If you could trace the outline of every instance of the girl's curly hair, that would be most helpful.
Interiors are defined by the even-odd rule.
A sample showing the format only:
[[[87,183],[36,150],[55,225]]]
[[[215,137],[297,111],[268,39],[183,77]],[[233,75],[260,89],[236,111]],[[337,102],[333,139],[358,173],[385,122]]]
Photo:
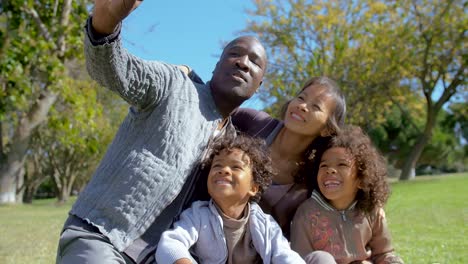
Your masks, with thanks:
[[[334,137],[331,140],[328,148],[337,147],[345,148],[350,153],[354,160],[357,168],[357,177],[360,181],[360,189],[358,190],[356,198],[357,202],[357,208],[361,211],[368,213],[376,208],[384,206],[387,201],[390,194],[390,188],[387,179],[387,168],[385,159],[383,157],[374,146],[370,138],[364,133],[360,127],[354,126],[347,126]]]
[[[221,151],[226,149],[229,150],[238,149],[243,151],[250,159],[250,165],[252,172],[252,180],[258,187],[258,191],[256,195],[250,198],[250,201],[257,202],[260,200],[261,196],[271,183],[274,172],[270,155],[269,150],[266,145],[264,140],[248,136],[244,134],[238,134],[236,137],[228,136],[221,137],[215,140],[212,145],[208,156],[202,163],[202,168],[210,168],[212,164],[214,157],[218,155]]]

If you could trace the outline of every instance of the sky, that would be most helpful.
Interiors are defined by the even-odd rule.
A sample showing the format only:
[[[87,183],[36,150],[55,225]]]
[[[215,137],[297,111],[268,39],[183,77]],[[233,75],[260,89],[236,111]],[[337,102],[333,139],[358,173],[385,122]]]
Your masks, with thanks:
[[[122,34],[124,46],[133,54],[139,57],[150,60],[157,60],[173,64],[186,64],[196,71],[205,81],[211,79],[213,69],[222,51],[223,45],[241,34],[241,30],[245,29],[248,17],[246,9],[253,9],[253,3],[249,0],[170,0],[165,1],[145,0],[139,7],[124,20]],[[247,101],[243,106],[261,109],[262,105],[258,98],[254,97]]]

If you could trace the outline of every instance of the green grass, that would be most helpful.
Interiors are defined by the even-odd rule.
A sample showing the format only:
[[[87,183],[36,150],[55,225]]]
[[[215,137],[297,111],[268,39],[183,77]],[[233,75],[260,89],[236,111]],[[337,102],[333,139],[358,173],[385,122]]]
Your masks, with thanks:
[[[466,239],[468,218],[468,173],[463,174],[425,177],[418,177],[416,181],[394,183],[392,196],[386,208],[387,217],[393,237],[393,243],[399,255],[404,259],[406,264],[425,264],[436,263],[445,264],[468,263],[468,239]],[[0,263],[10,264],[43,263],[54,263],[59,233],[72,202],[62,206],[55,206],[55,200],[37,200],[32,205],[0,206]]]
[[[16,205],[0,206],[0,263],[7,264],[24,264],[29,263],[46,264],[55,263],[56,250],[60,231],[66,218],[72,202],[66,204],[62,206],[57,206],[55,199],[48,199],[46,200],[35,200],[32,205]]]
[[[458,263],[463,264],[468,262],[468,241],[467,237],[468,209],[468,173],[462,174],[420,178],[414,181],[406,182],[399,182],[392,185],[392,195],[386,207],[386,212],[393,239],[393,243],[399,255],[408,263],[439,263],[447,264]]]

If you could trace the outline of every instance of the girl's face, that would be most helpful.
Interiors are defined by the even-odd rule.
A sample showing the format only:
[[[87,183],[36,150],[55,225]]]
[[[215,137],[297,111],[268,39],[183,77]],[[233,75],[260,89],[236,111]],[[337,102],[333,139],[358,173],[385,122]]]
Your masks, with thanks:
[[[334,110],[336,105],[335,99],[329,92],[327,87],[322,85],[312,85],[307,87],[296,97],[289,103],[284,120],[285,127],[298,134],[315,137],[319,135],[323,136],[327,135],[327,128],[326,124]]]
[[[346,148],[334,147],[325,151],[320,162],[317,180],[320,191],[330,202],[336,209],[343,210],[349,207],[354,201],[359,188],[359,180],[357,177],[357,170],[354,158],[351,155]]]
[[[251,197],[256,195],[258,189],[253,180],[253,176],[251,168],[250,159],[242,150],[238,149],[228,150],[224,149],[218,155],[214,157],[208,177],[207,185],[209,194],[218,205],[228,204],[231,205],[245,205]]]

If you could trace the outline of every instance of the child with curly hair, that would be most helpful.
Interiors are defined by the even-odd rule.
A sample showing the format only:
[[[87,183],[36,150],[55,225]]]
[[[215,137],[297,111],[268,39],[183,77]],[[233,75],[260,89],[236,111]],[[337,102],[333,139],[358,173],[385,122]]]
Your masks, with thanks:
[[[358,127],[349,126],[331,140],[329,147],[322,156],[317,177],[318,190],[314,190],[311,197],[302,204],[298,209],[293,220],[291,231],[291,247],[303,257],[307,263],[344,263],[404,263],[394,252],[383,208],[389,196],[390,191],[387,179],[386,165],[383,158],[374,147],[369,137]]]
[[[304,263],[301,257],[291,249],[279,226],[270,215],[265,214],[256,203],[264,191],[271,183],[272,169],[268,151],[263,141],[239,134],[236,138],[222,137],[215,142],[207,159],[203,164],[210,169],[208,173],[207,187],[211,200],[194,202],[191,207],[182,212],[178,221],[174,223],[174,228],[163,233],[157,248],[156,255],[156,263],[196,263],[196,259],[201,263]]]

